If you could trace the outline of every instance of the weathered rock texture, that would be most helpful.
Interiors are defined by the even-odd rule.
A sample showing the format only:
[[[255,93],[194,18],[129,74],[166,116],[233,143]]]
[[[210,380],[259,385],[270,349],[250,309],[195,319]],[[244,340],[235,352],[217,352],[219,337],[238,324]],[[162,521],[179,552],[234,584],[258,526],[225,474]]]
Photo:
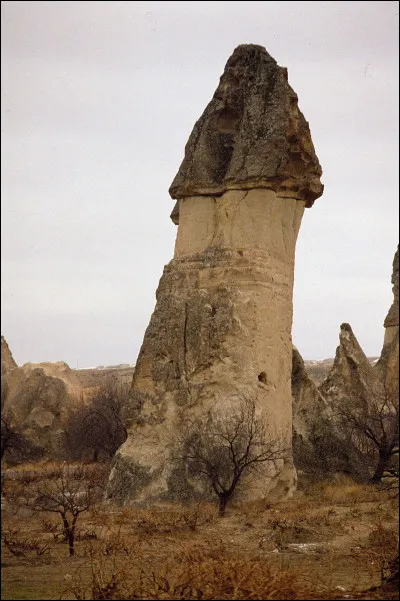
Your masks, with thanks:
[[[185,157],[170,189],[170,195],[178,201],[171,218],[179,224],[173,260],[166,266],[157,291],[157,303],[143,341],[132,383],[132,404],[128,439],[116,454],[108,486],[108,498],[123,502],[148,502],[152,500],[184,498],[193,491],[184,471],[174,464],[171,445],[178,432],[180,420],[215,407],[223,411],[235,406],[243,396],[256,400],[259,412],[273,431],[280,433],[283,445],[290,444],[292,423],[291,381],[292,345],[291,341],[293,280],[295,245],[304,209],[322,194],[321,173],[307,124],[297,105],[297,97],[287,82],[287,74],[261,46],[238,46],[229,60],[213,98],[195,126],[186,146]],[[261,496],[274,488],[277,494],[288,494],[294,487],[295,471],[291,460],[270,467],[267,475],[246,488],[247,497]]]
[[[308,374],[301,356],[295,346],[293,350],[292,373],[293,416],[293,457],[295,466],[300,474],[307,479],[323,479],[330,475],[340,472],[350,474],[361,479],[368,479],[368,473],[362,455],[350,440],[344,440],[343,433],[337,423],[331,402],[324,397]]]
[[[13,369],[17,367],[17,365],[13,357],[5,338],[1,335],[1,376],[4,376]]]
[[[171,198],[180,199],[193,196],[211,195],[218,196],[230,190],[247,190],[264,188],[275,191],[281,198],[304,200],[308,207],[322,194],[323,188],[320,179],[322,171],[315,153],[308,124],[298,107],[298,97],[288,83],[287,69],[279,66],[263,47],[254,45],[242,45],[237,48],[229,59],[214,95],[201,117],[195,125],[186,146],[184,159],[170,189]]]
[[[395,417],[398,412],[399,390],[399,344],[398,291],[399,267],[397,250],[394,257],[392,279],[394,300],[384,323],[386,330],[383,348],[379,360],[371,362],[371,358],[366,357],[349,324],[342,324],[340,330],[340,341],[332,367],[326,378],[316,390],[304,370],[304,364],[295,349],[293,359],[292,386],[293,398],[293,442],[295,465],[308,475],[314,476],[321,472],[321,465],[326,473],[333,471],[344,471],[366,479],[370,477],[365,461],[349,439],[345,440],[340,413],[359,415],[362,424],[366,414],[376,415],[378,424],[380,412]],[[341,444],[335,445],[335,438]],[[319,447],[322,440],[323,450]]]
[[[332,367],[334,362],[334,357],[326,359],[320,360],[304,360],[305,369],[307,373],[316,385],[317,387],[325,380],[329,373]],[[380,356],[368,356],[368,359],[371,364],[375,365]]]
[[[65,451],[65,438],[64,427],[67,416],[77,402],[81,389],[77,380],[69,366],[63,362],[56,363],[27,363],[21,367],[16,367],[8,371],[2,379],[2,410],[4,414],[18,429],[35,449],[37,453],[47,457],[55,458],[63,455]]]
[[[380,386],[375,370],[364,353],[355,336],[349,323],[343,323],[340,327],[340,343],[336,350],[335,360],[331,370],[326,378],[319,388],[320,393],[335,407],[347,399],[349,403],[357,399],[363,399],[367,402],[371,398],[381,393]]]
[[[398,336],[399,330],[399,247],[397,247],[393,262],[392,276],[391,281],[393,285],[393,291],[394,299],[386,317],[384,322],[385,332],[384,345],[388,344]]]
[[[380,358],[376,365],[376,370],[379,374],[380,379],[384,386],[386,395],[392,399],[399,399],[399,249],[398,246],[394,256],[392,275],[391,281],[393,285],[393,291],[394,299],[392,304],[384,321],[385,333],[383,346]]]

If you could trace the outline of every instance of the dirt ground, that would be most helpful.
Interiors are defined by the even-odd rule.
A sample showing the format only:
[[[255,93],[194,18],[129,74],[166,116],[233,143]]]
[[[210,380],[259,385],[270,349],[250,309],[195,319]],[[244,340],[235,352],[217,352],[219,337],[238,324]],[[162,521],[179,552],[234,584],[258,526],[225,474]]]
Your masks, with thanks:
[[[76,555],[70,559],[67,546],[62,540],[62,529],[58,514],[16,512],[6,500],[2,513],[2,599],[10,599],[257,599],[399,599],[393,584],[382,590],[379,586],[389,573],[389,564],[398,549],[398,500],[376,487],[358,485],[345,478],[332,483],[324,483],[296,493],[293,498],[282,502],[270,503],[266,500],[228,506],[226,517],[218,517],[215,504],[206,503],[183,506],[172,505],[147,508],[119,508],[100,504],[80,516],[77,525]]]

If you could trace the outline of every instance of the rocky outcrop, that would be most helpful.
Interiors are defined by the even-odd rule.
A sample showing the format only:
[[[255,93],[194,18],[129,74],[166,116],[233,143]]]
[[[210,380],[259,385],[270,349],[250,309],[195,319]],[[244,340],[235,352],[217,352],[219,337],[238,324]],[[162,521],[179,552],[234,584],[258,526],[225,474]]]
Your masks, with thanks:
[[[335,360],[331,370],[326,378],[319,388],[320,393],[331,403],[333,407],[338,406],[344,401],[351,403],[369,402],[369,400],[381,394],[381,385],[377,376],[376,371],[364,353],[355,336],[350,325],[344,322],[340,327],[340,343],[336,350]]]
[[[69,366],[63,362],[56,363],[42,363],[36,364],[28,363],[21,367],[17,367],[9,371],[4,378],[6,390],[3,400],[3,413],[18,429],[36,452],[47,457],[55,458],[63,455],[65,450],[65,441],[64,426],[66,418],[76,402],[80,391],[79,384]]]
[[[338,471],[347,471],[353,475],[359,475],[367,480],[372,475],[366,468],[366,462],[354,446],[350,428],[346,428],[347,423],[353,423],[355,440],[373,439],[378,459],[374,469],[373,480],[379,481],[393,458],[398,441],[399,363],[399,329],[398,306],[399,284],[399,259],[398,247],[394,257],[392,279],[394,299],[384,323],[386,332],[382,351],[378,361],[372,364],[361,348],[349,324],[345,323],[340,326],[340,341],[332,368],[318,390],[313,390],[303,370],[303,366],[295,353],[293,363],[293,442],[295,462],[307,475],[314,475],[314,467],[321,464],[320,458],[329,456],[331,448],[335,448],[334,457]],[[315,437],[314,428],[318,431],[325,430],[323,452],[319,447],[319,437]],[[302,404],[309,406],[305,414],[312,428],[305,427],[303,413],[298,411]],[[327,403],[330,415],[324,411],[321,402],[321,394]],[[332,471],[330,461],[323,471],[327,472]],[[343,445],[331,445],[336,437]],[[346,460],[344,464],[339,460],[344,456]],[[347,440],[342,437],[348,432]],[[318,411],[313,411],[313,407],[317,407]]]
[[[362,455],[350,440],[345,440],[343,432],[336,422],[334,412],[331,405],[323,396],[307,372],[302,358],[295,346],[293,350],[292,373],[293,416],[293,459],[299,474],[305,479],[323,479],[338,472],[350,474],[361,479],[367,479],[368,475]]]
[[[17,367],[17,365],[13,357],[5,338],[1,335],[1,377],[5,376],[9,372]]]
[[[332,367],[334,362],[334,357],[326,359],[320,360],[304,360],[304,363],[307,374],[309,375],[317,387],[325,380],[329,373]],[[379,358],[379,356],[368,356],[368,359],[371,364],[375,365]]]
[[[157,291],[157,303],[141,347],[132,384],[132,404],[127,416],[129,423],[128,439],[115,455],[107,492],[108,498],[124,503],[184,498],[191,485],[184,470],[174,464],[171,447],[182,420],[216,408],[223,412],[233,408],[245,397],[255,400],[258,413],[272,431],[279,432],[284,446],[291,445],[292,407],[290,380],[292,357],[291,328],[295,245],[305,206],[310,206],[322,192],[321,171],[312,143],[308,125],[297,105],[297,97],[287,82],[287,74],[261,46],[238,46],[229,60],[213,98],[194,128],[185,149],[185,157],[170,189],[171,196],[179,201],[173,212],[173,220],[179,224],[173,260],[166,266]],[[254,498],[270,493],[272,488],[289,494],[295,484],[295,472],[290,459],[269,467],[268,474],[244,488],[246,496]]]
[[[311,432],[315,427],[320,418],[330,419],[332,413],[328,404],[307,372],[305,366],[303,358],[295,346],[293,347],[292,362],[292,374],[291,378],[293,407],[293,430],[304,439],[309,439]]]
[[[383,346],[380,358],[375,368],[383,385],[388,398],[398,403],[399,395],[399,249],[398,246],[394,256],[391,281],[393,286],[393,302],[384,321],[385,333]]]
[[[397,333],[398,336],[399,328],[399,248],[398,246],[393,261],[392,276],[391,281],[393,286],[392,288],[394,297],[393,302],[384,321],[385,333],[384,345],[389,344],[395,337]]]
[[[38,369],[43,370],[44,374],[49,377],[53,377],[62,380],[66,388],[67,392],[76,395],[80,393],[81,388],[81,384],[75,372],[69,367],[67,363],[63,361],[57,362],[50,362],[32,363],[28,362],[23,365],[24,372],[28,374],[33,371]]]
[[[398,246],[394,256],[391,281],[393,286],[393,302],[384,321],[385,333],[383,347],[379,360],[373,366],[368,360],[355,337],[349,324],[342,324],[340,334],[340,344],[336,351],[336,355],[332,369],[319,388],[320,393],[333,404],[341,403],[346,398],[355,403],[363,402],[371,404],[377,398],[387,398],[391,404],[399,399],[399,250]]]
[[[384,389],[386,397],[393,403],[399,403],[399,333],[397,332],[391,341],[384,344],[379,360],[376,364],[374,369]]]

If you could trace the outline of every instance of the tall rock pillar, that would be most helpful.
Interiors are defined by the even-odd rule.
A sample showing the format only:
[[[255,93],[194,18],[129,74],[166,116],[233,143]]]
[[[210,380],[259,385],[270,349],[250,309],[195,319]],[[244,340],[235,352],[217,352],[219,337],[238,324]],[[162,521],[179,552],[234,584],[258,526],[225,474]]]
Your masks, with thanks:
[[[321,173],[307,122],[298,107],[297,96],[288,83],[287,73],[260,45],[238,46],[228,61],[212,99],[195,125],[186,145],[184,159],[170,188],[170,194],[177,202],[170,218],[178,225],[174,257],[164,270],[157,292],[157,303],[145,335],[134,373],[128,438],[115,456],[108,486],[108,497],[120,502],[183,499],[190,487],[185,475],[174,463],[171,445],[178,432],[180,420],[216,407],[224,412],[245,397],[256,401],[258,413],[291,445],[292,413],[291,380],[292,345],[291,336],[295,245],[304,210],[322,194]],[[280,494],[289,494],[295,483],[295,471],[290,460],[270,467],[269,473],[244,489],[245,496],[254,498],[266,494],[273,488]]]
[[[392,268],[392,276],[391,280],[394,299],[392,304],[384,321],[385,332],[384,341],[384,346],[389,344],[399,335],[399,249],[398,246],[394,256]]]
[[[393,302],[384,321],[385,332],[383,346],[379,360],[375,367],[385,388],[386,396],[390,401],[393,406],[398,408],[399,396],[399,249],[398,246],[394,256],[392,267],[392,275],[391,279],[393,294]]]

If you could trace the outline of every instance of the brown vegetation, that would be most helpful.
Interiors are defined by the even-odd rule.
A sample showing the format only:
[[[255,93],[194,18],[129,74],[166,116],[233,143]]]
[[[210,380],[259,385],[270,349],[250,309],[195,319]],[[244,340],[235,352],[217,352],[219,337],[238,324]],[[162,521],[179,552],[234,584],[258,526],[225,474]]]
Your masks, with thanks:
[[[83,465],[70,465],[65,463],[61,466],[23,472],[16,478],[4,483],[2,492],[7,503],[16,510],[21,509],[26,509],[33,513],[56,514],[61,518],[63,537],[68,542],[69,556],[75,555],[75,535],[77,521],[81,513],[88,511],[94,504],[100,500],[103,490],[98,478],[93,478],[93,472]],[[19,546],[11,543],[17,537],[10,532],[4,542],[11,549]],[[30,545],[26,548],[38,548]]]
[[[398,465],[399,443],[399,400],[397,396],[391,395],[383,388],[377,391],[371,391],[368,398],[358,398],[357,401],[346,399],[338,405],[337,412],[344,432],[347,432],[350,439],[362,453],[366,461],[370,466],[373,473],[371,478],[372,482],[379,483],[384,476],[392,476],[398,480],[399,474]]]
[[[108,377],[96,388],[91,392],[86,402],[82,402],[78,409],[71,413],[67,422],[65,430],[67,445],[67,453],[70,459],[77,461],[88,459],[94,461],[112,458],[119,446],[126,440],[127,434],[123,422],[123,411],[128,401],[129,387],[125,384],[121,384],[114,378]]]
[[[397,509],[395,501],[377,486],[360,486],[349,479],[320,484],[284,502],[271,503],[266,500],[243,503],[231,502],[224,518],[219,519],[217,506],[209,503],[118,508],[98,502],[81,515],[75,531],[75,556],[70,557],[61,522],[48,512],[31,513],[29,508],[18,505],[16,512],[12,503],[6,500],[2,515],[3,525],[2,582],[4,599],[314,599],[397,599],[398,595],[393,587],[382,589],[381,585],[389,586],[388,578],[393,571],[391,564],[397,548]],[[19,469],[5,475],[5,487],[20,487],[27,478],[26,470]],[[89,481],[103,478],[102,465],[90,466]],[[57,473],[59,465],[46,468],[46,474]]]

